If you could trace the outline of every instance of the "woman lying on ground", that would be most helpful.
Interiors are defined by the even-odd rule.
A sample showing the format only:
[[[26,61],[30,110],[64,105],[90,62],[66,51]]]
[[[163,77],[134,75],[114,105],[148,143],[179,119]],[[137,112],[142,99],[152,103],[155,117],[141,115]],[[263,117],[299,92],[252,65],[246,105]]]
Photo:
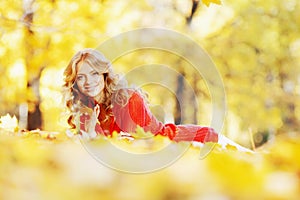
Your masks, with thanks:
[[[65,77],[64,90],[66,105],[71,112],[71,115],[68,120],[69,125],[73,128],[80,128],[80,134],[94,139],[99,134],[107,136],[111,136],[114,131],[121,133],[134,133],[139,125],[146,132],[150,132],[154,135],[160,135],[167,136],[170,140],[178,142],[182,141],[199,142],[199,143],[212,142],[218,143],[223,146],[229,144],[234,146],[243,151],[248,151],[248,149],[244,148],[223,136],[220,137],[212,128],[195,125],[176,125],[171,123],[165,124],[157,120],[155,116],[151,113],[147,103],[146,96],[141,90],[130,88],[120,82],[118,75],[113,72],[111,64],[99,51],[92,49],[85,49],[76,53],[71,60],[64,72]],[[78,114],[80,115],[80,127],[76,127],[75,119]]]

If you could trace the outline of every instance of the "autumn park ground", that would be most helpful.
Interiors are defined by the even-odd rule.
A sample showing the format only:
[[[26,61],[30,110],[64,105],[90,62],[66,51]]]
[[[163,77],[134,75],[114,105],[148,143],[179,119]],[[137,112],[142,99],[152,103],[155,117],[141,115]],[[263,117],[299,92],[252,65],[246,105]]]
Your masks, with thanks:
[[[174,163],[160,170],[151,173],[137,174],[125,173],[108,168],[95,160],[83,147],[79,139],[75,137],[70,138],[64,133],[57,133],[41,131],[13,131],[1,128],[0,133],[0,194],[2,199],[116,199],[223,199],[300,199],[300,160],[299,153],[300,139],[292,136],[277,137],[263,146],[255,150],[254,154],[237,151],[235,148],[228,147],[224,150],[217,146],[205,159],[199,159],[199,147],[191,147]],[[124,141],[116,141],[129,150],[134,147],[134,142]],[[111,138],[112,143],[118,139]],[[158,141],[162,138],[154,138]],[[101,145],[101,141],[97,145]]]

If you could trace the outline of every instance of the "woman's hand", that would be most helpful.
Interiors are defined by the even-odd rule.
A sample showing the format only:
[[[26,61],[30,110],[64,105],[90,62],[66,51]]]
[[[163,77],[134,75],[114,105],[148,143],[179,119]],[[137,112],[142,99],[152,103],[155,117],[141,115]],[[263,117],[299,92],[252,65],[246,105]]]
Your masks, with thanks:
[[[100,113],[100,108],[98,104],[94,107],[93,112],[88,124],[87,131],[90,137],[91,138],[95,138],[97,134],[96,135],[95,128],[95,127],[98,121],[98,117]]]

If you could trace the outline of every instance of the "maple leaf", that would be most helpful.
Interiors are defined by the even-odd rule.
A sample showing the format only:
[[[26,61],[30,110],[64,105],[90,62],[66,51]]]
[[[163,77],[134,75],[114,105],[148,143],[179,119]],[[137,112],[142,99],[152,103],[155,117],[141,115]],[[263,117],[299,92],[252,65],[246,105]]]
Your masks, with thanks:
[[[221,0],[202,0],[203,3],[207,6],[208,6],[212,3],[221,5],[219,4],[221,4]]]
[[[0,128],[13,132],[17,131],[18,127],[18,121],[16,117],[16,116],[11,117],[8,113],[7,115],[3,116],[0,117]]]

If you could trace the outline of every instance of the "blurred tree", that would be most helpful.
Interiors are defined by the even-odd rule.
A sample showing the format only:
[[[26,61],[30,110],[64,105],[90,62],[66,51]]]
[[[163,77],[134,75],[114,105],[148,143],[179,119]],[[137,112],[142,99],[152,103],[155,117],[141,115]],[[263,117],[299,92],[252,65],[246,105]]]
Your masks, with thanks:
[[[27,127],[29,130],[38,129],[42,129],[42,114],[40,108],[41,99],[40,98],[40,79],[42,70],[46,66],[42,66],[42,63],[34,62],[38,56],[40,48],[37,44],[39,43],[38,38],[34,35],[36,35],[32,27],[33,25],[34,12],[33,7],[35,0],[23,0],[23,15],[21,20],[24,24],[24,47],[25,49],[24,54],[26,66],[27,75],[27,90],[30,95],[31,93],[31,98],[27,98],[27,103],[29,108],[28,111],[28,120]]]
[[[190,14],[186,19],[187,24],[190,24],[193,17],[197,9],[199,4],[199,0],[192,0],[192,5]]]
[[[175,124],[180,124],[182,123],[181,119],[182,120],[184,112],[181,112],[181,109],[183,109],[183,102],[185,98],[184,97],[184,89],[185,85],[184,78],[184,73],[181,71],[179,75],[177,76],[176,93],[176,97],[177,99],[175,107],[174,116],[174,120]]]
[[[18,1],[14,3],[7,1],[0,1],[0,27],[1,32],[0,45],[0,71],[2,75],[0,81],[0,114],[3,115],[7,112],[11,112],[16,113],[18,112],[16,105],[25,101],[26,97],[26,82],[25,78],[27,74],[26,70],[25,61],[23,58],[23,50],[22,46],[23,38],[23,31],[20,19],[22,15],[22,2]]]
[[[202,40],[210,54],[212,55],[224,78],[226,88],[228,96],[229,110],[233,111],[241,120],[242,129],[246,130],[250,127],[256,132],[270,132],[287,133],[293,131],[300,131],[299,118],[296,117],[296,110],[298,110],[299,94],[296,89],[299,84],[299,53],[295,53],[295,49],[291,48],[299,41],[300,35],[300,24],[299,17],[300,2],[291,0],[287,1],[279,1],[273,0],[249,2],[245,1],[239,2],[228,0],[226,5],[234,11],[234,15],[230,21],[217,32],[211,34]]]

